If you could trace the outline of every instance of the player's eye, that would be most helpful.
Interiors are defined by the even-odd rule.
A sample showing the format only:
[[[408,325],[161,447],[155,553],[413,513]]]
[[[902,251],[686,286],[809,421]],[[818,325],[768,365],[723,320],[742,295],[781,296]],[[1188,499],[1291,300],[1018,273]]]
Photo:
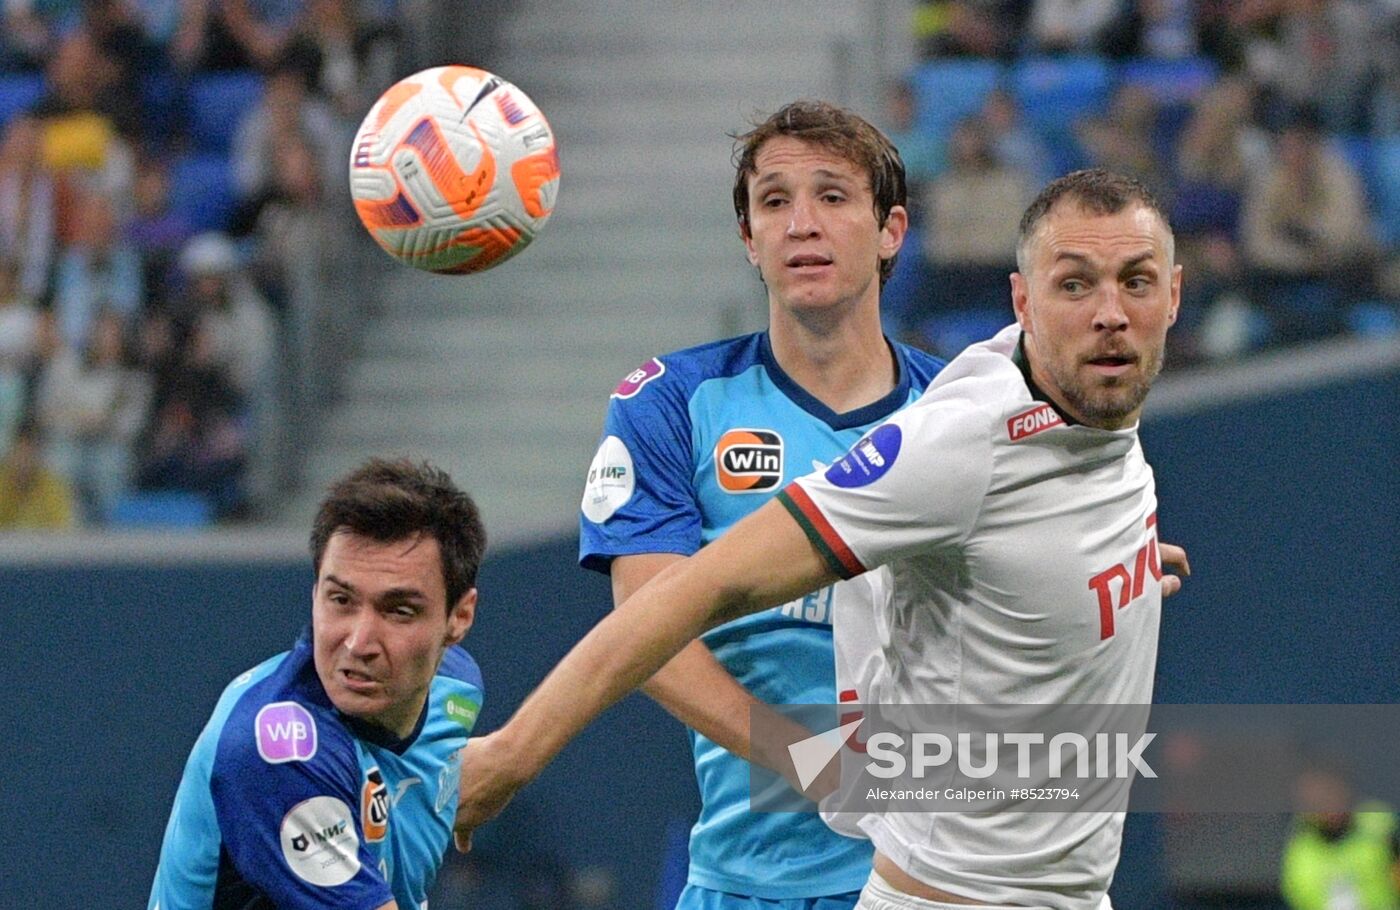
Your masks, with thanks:
[[[349,595],[342,591],[332,591],[327,598],[331,603],[340,606],[345,606],[350,603],[350,599]]]
[[[1069,278],[1061,282],[1061,288],[1067,293],[1073,295],[1081,294],[1088,290],[1088,284],[1081,279],[1075,278]]]
[[[1146,276],[1140,275],[1129,277],[1125,282],[1125,286],[1129,291],[1138,292],[1142,292],[1147,290],[1151,287],[1152,283],[1151,279]]]
[[[765,208],[777,208],[784,204],[787,200],[783,197],[778,195],[771,195],[763,198],[762,203]]]
[[[845,195],[836,191],[828,191],[822,195],[823,200],[829,203],[839,203],[845,200]]]

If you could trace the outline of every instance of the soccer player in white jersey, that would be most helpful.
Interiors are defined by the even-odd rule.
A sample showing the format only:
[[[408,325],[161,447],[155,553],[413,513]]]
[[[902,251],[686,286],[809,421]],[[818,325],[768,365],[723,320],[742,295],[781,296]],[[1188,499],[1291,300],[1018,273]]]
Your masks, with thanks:
[[[1181,582],[1163,571],[1156,533],[1154,481],[1137,439],[1137,421],[1179,307],[1181,281],[1169,225],[1151,194],[1135,180],[1096,170],[1077,172],[1050,183],[1022,219],[1012,298],[1017,324],[955,358],[919,401],[878,427],[826,471],[806,476],[699,553],[670,567],[600,623],[565,659],[501,730],[468,746],[457,824],[458,846],[468,846],[472,829],[492,816],[603,708],[650,677],[672,654],[709,627],[883,565],[887,592],[875,615],[881,650],[868,698],[909,703],[1147,703],[1151,698],[1161,597]],[[993,816],[890,814],[861,822],[876,847],[875,864],[859,906],[872,910],[974,906],[1090,910],[1104,906],[1120,846],[1121,813],[1049,813],[1027,825]]]

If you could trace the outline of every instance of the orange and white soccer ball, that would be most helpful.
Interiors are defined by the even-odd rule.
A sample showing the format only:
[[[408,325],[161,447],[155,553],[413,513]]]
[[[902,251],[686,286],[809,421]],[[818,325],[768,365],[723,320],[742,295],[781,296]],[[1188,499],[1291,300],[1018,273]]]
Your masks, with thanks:
[[[492,267],[524,249],[550,218],[559,191],[560,171],[554,135],[544,116],[524,92],[493,73],[465,65],[430,68],[400,81],[385,92],[368,112],[355,138],[350,159],[350,186],[358,217],[379,245],[399,261],[428,271],[451,274],[476,272]]]

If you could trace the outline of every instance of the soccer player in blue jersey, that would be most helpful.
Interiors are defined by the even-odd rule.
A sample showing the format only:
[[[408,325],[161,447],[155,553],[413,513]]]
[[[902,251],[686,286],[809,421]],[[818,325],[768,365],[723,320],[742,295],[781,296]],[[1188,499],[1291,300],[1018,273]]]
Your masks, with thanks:
[[[898,152],[878,130],[853,113],[824,103],[800,102],[786,106],[737,140],[734,201],[741,238],[768,291],[769,330],[656,357],[628,376],[613,395],[582,503],[580,558],[583,566],[610,573],[617,605],[659,572],[701,548],[797,478],[839,457],[865,433],[917,398],[943,364],[930,356],[887,339],[880,328],[880,293],[907,231],[905,176]],[[869,581],[859,577],[717,628],[692,644],[651,679],[645,690],[691,729],[703,809],[691,835],[688,883],[677,906],[690,910],[727,907],[830,910],[853,907],[870,871],[870,843],[833,833],[816,814],[750,812],[748,758],[791,777],[787,755],[755,755],[750,740],[750,711],[766,704],[831,704],[837,699],[857,701],[865,648],[833,652],[833,617],[871,612]],[[852,629],[871,629],[857,614]]]
[[[188,760],[170,817],[148,907],[157,910],[336,908],[422,908],[449,841],[458,788],[460,754],[479,712],[484,690],[476,662],[458,644],[473,623],[477,598],[475,580],[486,539],[474,502],[431,465],[373,460],[334,485],[320,507],[311,536],[315,580],[310,628],[291,649],[243,673],[226,688]]]

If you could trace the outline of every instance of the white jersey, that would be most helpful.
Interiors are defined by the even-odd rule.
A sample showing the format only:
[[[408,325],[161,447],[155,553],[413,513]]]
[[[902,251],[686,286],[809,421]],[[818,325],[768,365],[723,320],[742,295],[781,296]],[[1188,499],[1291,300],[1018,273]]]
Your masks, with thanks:
[[[878,657],[864,694],[874,704],[1149,704],[1152,693],[1161,600],[1161,574],[1156,540],[1154,480],[1133,427],[1112,432],[1070,423],[1050,404],[1036,399],[1018,358],[1019,329],[1014,326],[964,352],[941,373],[920,400],[874,431],[826,472],[809,475],[789,486],[780,497],[833,567],[850,576],[876,567]],[[1120,852],[1122,813],[890,813],[865,816],[859,823],[879,850],[907,872],[930,885],[985,902],[1055,908],[1096,908],[1107,891]],[[839,649],[844,631],[839,622],[835,631]]]

